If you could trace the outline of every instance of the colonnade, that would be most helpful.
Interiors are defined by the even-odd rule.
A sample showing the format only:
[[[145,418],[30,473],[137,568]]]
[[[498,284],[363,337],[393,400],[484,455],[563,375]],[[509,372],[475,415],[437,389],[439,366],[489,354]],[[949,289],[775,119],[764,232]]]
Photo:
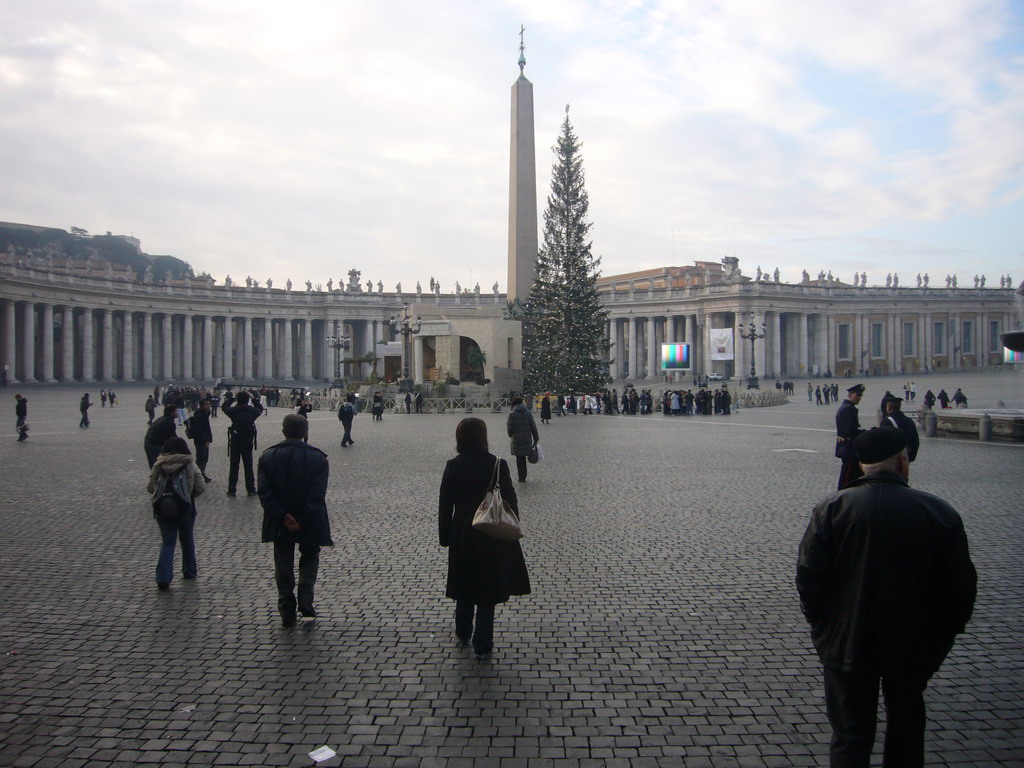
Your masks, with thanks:
[[[716,372],[729,376],[746,376],[751,368],[751,342],[741,338],[737,327],[749,328],[750,320],[764,337],[753,343],[754,367],[759,376],[775,378],[868,373],[875,375],[998,364],[1003,357],[999,333],[1014,327],[1010,311],[881,311],[873,307],[857,312],[744,309],[659,313],[635,307],[622,314],[613,306],[607,329],[610,375],[617,379],[662,379],[666,374],[661,369],[661,344],[690,343],[692,369],[675,374],[675,378]],[[716,329],[732,329],[732,350],[718,350]]]
[[[340,360],[335,356],[364,357],[384,339],[386,323],[375,319],[329,320],[302,318],[139,310],[3,299],[1,315],[3,374],[7,382],[178,380],[210,380],[220,377],[241,380],[307,381],[332,378]],[[325,339],[332,334],[350,336],[349,351],[337,351],[328,347]]]

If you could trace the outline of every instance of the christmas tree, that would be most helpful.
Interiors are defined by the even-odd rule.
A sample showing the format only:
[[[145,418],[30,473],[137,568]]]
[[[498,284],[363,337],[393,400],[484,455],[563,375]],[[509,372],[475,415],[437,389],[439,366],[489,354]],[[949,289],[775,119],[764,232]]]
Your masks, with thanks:
[[[588,220],[589,199],[585,187],[581,145],[570,122],[567,112],[554,152],[551,188],[544,216],[543,243],[538,255],[534,282],[527,302],[524,323],[524,374],[526,391],[534,393],[545,391],[565,393],[595,392],[607,384],[607,354],[609,346],[606,336],[607,316],[598,296],[597,283],[600,259],[592,256],[589,232],[592,225]]]

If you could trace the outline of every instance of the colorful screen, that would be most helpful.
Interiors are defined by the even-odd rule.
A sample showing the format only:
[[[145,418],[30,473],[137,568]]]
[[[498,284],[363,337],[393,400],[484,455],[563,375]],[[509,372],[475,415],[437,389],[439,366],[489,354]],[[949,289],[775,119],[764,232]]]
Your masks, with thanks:
[[[691,370],[691,365],[690,344],[686,343],[661,344],[661,370]]]
[[[1004,346],[1003,351],[1004,356],[1003,361],[1005,363],[1020,363],[1024,362],[1024,352],[1015,352],[1005,347]]]

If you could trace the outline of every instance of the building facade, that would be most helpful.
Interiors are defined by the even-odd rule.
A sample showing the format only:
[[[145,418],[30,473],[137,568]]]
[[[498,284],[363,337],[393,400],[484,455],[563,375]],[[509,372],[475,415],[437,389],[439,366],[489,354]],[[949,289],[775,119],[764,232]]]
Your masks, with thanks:
[[[764,326],[764,337],[753,344],[753,365],[758,375],[773,378],[826,376],[906,374],[954,368],[986,367],[1004,364],[1004,352],[999,334],[1014,328],[1014,291],[1011,287],[989,288],[978,280],[973,288],[927,287],[927,279],[917,287],[887,286],[848,285],[824,275],[795,284],[779,282],[777,276],[762,275],[757,281],[740,276],[735,266],[701,262],[692,267],[663,269],[601,278],[599,288],[609,314],[610,374],[614,379],[662,378],[660,364],[661,343],[690,343],[693,374],[747,375],[751,368],[751,344],[740,337],[737,329],[753,322],[758,331]]]
[[[6,255],[0,259],[0,368],[7,383],[57,382],[210,381],[220,378],[243,382],[326,382],[340,375],[364,377],[374,372],[387,381],[400,378],[403,351],[401,337],[392,331],[390,319],[405,310],[423,322],[409,345],[410,369],[416,382],[471,376],[467,351],[477,345],[486,355],[483,375],[491,379],[494,367],[521,368],[520,323],[503,319],[505,296],[466,290],[458,295],[363,291],[355,285],[330,291],[268,287],[223,285],[191,279],[159,283],[140,281],[131,269],[71,260],[57,266],[39,257]],[[328,344],[331,337],[347,337],[347,351]]]

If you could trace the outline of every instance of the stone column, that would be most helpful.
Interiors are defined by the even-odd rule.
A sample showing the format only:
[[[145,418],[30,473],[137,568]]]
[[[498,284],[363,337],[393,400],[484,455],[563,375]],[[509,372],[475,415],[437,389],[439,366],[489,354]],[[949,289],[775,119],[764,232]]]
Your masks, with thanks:
[[[62,353],[63,357],[61,375],[61,380],[67,382],[74,381],[75,377],[74,362],[74,311],[72,307],[66,306],[62,310]]]
[[[638,377],[638,339],[637,318],[632,316],[628,320],[628,378],[635,379]]]
[[[690,373],[693,374],[698,370],[698,357],[700,353],[699,345],[694,338],[695,334],[695,316],[692,314],[686,314],[684,321],[684,341],[690,344],[691,354],[691,363],[692,369]]]
[[[16,316],[16,306],[14,300],[6,300],[4,304],[5,322],[4,350],[3,363],[7,366],[8,382],[13,383],[17,381],[16,363],[17,355]]]
[[[30,301],[23,306],[23,330],[22,337],[23,363],[23,382],[35,382],[35,340],[36,330],[35,307],[34,303]]]
[[[304,382],[308,382],[312,377],[311,369],[312,353],[312,322],[308,319],[304,319],[302,327],[302,354],[300,364],[301,377]]]
[[[770,338],[765,341],[771,343],[772,353],[772,375],[776,378],[782,377],[782,335],[781,312],[771,312]]]
[[[902,368],[902,349],[900,344],[902,325],[902,316],[898,314],[890,314],[888,318],[890,329],[889,335],[890,341],[890,369],[892,373],[899,373]]]
[[[102,322],[102,369],[101,376],[103,381],[112,381],[114,377],[113,374],[113,312],[109,309],[104,309],[101,314]]]
[[[213,371],[214,325],[214,321],[212,316],[207,315],[202,318],[203,326],[202,359],[202,378],[205,380],[210,380],[214,378]]]
[[[173,369],[173,349],[172,345],[173,335],[173,316],[170,314],[164,314],[162,324],[162,379],[169,381],[174,378]]]
[[[616,337],[617,327],[617,320],[613,318],[608,321],[606,328],[606,332],[609,345],[608,349],[609,371],[611,378],[616,379],[620,378],[620,366],[617,357],[617,341]]]
[[[808,317],[807,313],[800,313],[799,318],[799,337],[798,341],[799,345],[799,375],[805,376],[809,374],[810,370],[809,363],[809,330]]]
[[[648,319],[647,328],[647,379],[656,379],[660,377],[660,372],[658,362],[659,358],[658,333],[658,317],[652,316]]]
[[[956,349],[960,336],[959,321],[958,316],[954,313],[950,313],[947,317],[946,339],[947,359],[947,366],[951,368],[956,365]],[[962,347],[961,349],[961,361],[962,359]]]
[[[230,380],[234,378],[234,360],[233,353],[234,349],[233,336],[233,319],[230,315],[225,315],[223,329],[223,369],[222,376]]]
[[[365,320],[364,337],[364,343],[365,349],[364,354],[368,354],[372,352],[376,354],[376,350],[374,346],[373,337],[373,320]],[[374,363],[371,362],[366,364],[366,375],[369,376],[373,369]],[[462,371],[455,371],[460,375]]]
[[[143,329],[141,349],[142,349],[142,376],[143,380],[150,380],[154,379],[152,366],[153,358],[153,314],[146,311],[143,315]]]
[[[419,335],[413,336],[412,351],[412,359],[410,363],[410,375],[415,383],[423,384],[423,368],[422,364],[423,358],[423,338]]]
[[[134,381],[134,340],[133,315],[131,311],[125,310],[123,317],[122,348],[123,370],[123,379],[126,383]]]
[[[181,369],[182,373],[182,379],[190,382],[193,378],[193,317],[189,314],[185,314],[182,320],[182,365]]]
[[[253,378],[253,357],[252,353],[253,343],[252,317],[243,317],[242,322],[242,376],[245,382],[251,382]]]
[[[275,356],[274,333],[273,318],[269,317],[264,319],[263,324],[263,343],[262,374],[265,379],[273,380],[275,376],[274,371],[274,360]]]
[[[54,357],[53,334],[54,329],[53,316],[53,305],[44,303],[42,314],[42,325],[41,329],[42,341],[42,381],[47,383],[54,382]]]
[[[282,324],[282,332],[284,336],[284,342],[283,346],[284,352],[284,358],[281,377],[283,380],[290,381],[294,379],[293,357],[293,321],[290,319],[285,319]]]
[[[81,320],[82,322],[82,382],[94,382],[94,363],[95,357],[94,353],[93,330],[93,311],[87,307],[83,312]]]

